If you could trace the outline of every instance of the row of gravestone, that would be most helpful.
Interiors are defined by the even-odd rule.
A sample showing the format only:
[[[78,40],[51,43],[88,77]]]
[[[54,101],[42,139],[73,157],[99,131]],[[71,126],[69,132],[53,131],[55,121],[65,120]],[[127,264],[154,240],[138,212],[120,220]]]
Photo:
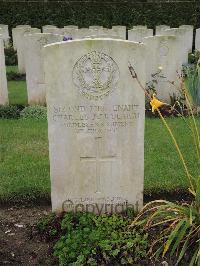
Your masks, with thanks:
[[[66,35],[70,38],[74,39],[78,39],[93,35],[98,36],[104,36],[123,39],[126,39],[126,34],[127,34],[125,26],[113,26],[112,29],[103,28],[102,26],[91,26],[88,28],[79,28],[73,25],[64,26],[64,28],[59,28],[56,26],[50,25],[46,25],[42,27],[42,33],[51,33],[61,35]],[[128,30],[128,40],[132,41],[141,42],[144,40],[144,37],[153,36],[153,29],[147,29],[147,26],[138,25],[131,28],[133,29]],[[0,34],[2,35],[6,46],[9,45],[9,41],[10,37],[9,36],[8,25],[0,24]],[[190,42],[193,43],[193,26],[189,25],[182,25],[177,29],[185,29],[186,33],[184,34],[188,34],[188,38],[190,38]],[[25,28],[27,29],[32,27],[28,25],[19,25],[12,30],[13,45],[16,49],[16,38],[17,32],[19,28]],[[155,35],[162,35],[165,31],[170,29],[170,26],[164,25],[157,25],[155,31]],[[196,36],[195,41],[195,48],[198,49],[200,48],[200,29],[197,29],[195,36]],[[183,30],[182,33],[183,35]]]
[[[28,93],[30,98],[32,82],[36,104],[43,96],[47,103],[48,117],[48,129],[51,187],[52,210],[57,212],[66,211],[90,211],[100,214],[106,212],[120,212],[130,207],[141,208],[143,204],[144,158],[144,129],[145,107],[145,95],[137,80],[132,78],[128,68],[129,63],[133,66],[141,85],[145,86],[146,81],[152,73],[158,71],[158,66],[162,65],[169,79],[175,76],[175,72],[181,68],[181,64],[186,60],[185,46],[180,39],[174,36],[159,36],[149,37],[145,40],[145,44],[122,40],[92,38],[65,42],[59,42],[63,36],[48,33],[44,34],[36,33],[37,34],[21,35],[21,42],[26,44],[23,48],[25,53]],[[5,82],[5,64],[0,59],[1,81]],[[164,95],[169,93],[166,82],[161,86],[165,91]],[[3,41],[1,40],[0,58],[3,59]],[[43,90],[45,95],[40,95]],[[40,87],[45,85],[45,89]]]
[[[176,29],[166,29],[162,26],[163,29],[159,28],[161,35],[142,38],[146,48],[142,58],[146,62],[146,81],[150,84],[155,78],[154,74],[158,72],[158,67],[162,66],[162,73],[157,76],[157,81],[156,88],[158,97],[165,101],[169,102],[171,96],[178,93],[173,83],[178,84],[177,73],[181,71],[182,65],[187,63],[188,58],[188,54],[192,49],[192,36],[193,26],[188,26],[185,28],[181,27]],[[27,88],[28,96],[28,103],[31,105],[41,104],[42,105],[46,103],[46,87],[44,74],[44,70],[43,47],[48,44],[62,41],[65,35],[60,35],[53,33],[40,33],[39,29],[28,26],[19,26],[13,30],[13,38],[15,46],[17,50],[18,60],[18,68],[20,73],[26,73]],[[8,102],[7,84],[5,80],[5,67],[1,66],[1,74],[2,78],[1,81],[0,100],[0,104],[7,104]],[[102,35],[93,35],[87,37],[93,38],[102,37]],[[4,56],[3,45],[1,50],[2,57]],[[139,25],[137,31],[145,31],[141,29]],[[1,60],[1,64],[3,65],[4,60]],[[119,35],[117,39],[121,39]],[[75,51],[71,51],[73,54]],[[49,27],[48,29],[53,29]]]

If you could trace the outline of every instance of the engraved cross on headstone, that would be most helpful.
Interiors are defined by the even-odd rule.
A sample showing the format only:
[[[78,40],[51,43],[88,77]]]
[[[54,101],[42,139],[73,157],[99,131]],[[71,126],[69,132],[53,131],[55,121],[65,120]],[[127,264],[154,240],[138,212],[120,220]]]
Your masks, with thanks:
[[[90,163],[95,163],[96,179],[96,193],[100,193],[101,187],[101,164],[104,163],[108,163],[108,162],[112,164],[112,162],[116,161],[117,156],[115,155],[110,155],[102,156],[101,151],[101,144],[102,138],[100,137],[96,137],[95,140],[96,153],[94,157],[90,156],[88,156],[80,157],[81,161],[92,162]]]

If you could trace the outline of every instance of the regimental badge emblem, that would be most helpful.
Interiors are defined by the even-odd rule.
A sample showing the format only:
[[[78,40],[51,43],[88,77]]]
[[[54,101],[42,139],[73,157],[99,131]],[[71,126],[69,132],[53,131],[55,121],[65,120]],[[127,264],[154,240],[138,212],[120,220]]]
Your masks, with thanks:
[[[118,66],[114,60],[109,56],[104,53],[96,51],[93,51],[83,56],[78,60],[74,66],[73,71],[73,81],[76,87],[83,96],[90,100],[101,100],[110,94],[115,88],[116,90],[119,79],[119,75],[120,75]]]

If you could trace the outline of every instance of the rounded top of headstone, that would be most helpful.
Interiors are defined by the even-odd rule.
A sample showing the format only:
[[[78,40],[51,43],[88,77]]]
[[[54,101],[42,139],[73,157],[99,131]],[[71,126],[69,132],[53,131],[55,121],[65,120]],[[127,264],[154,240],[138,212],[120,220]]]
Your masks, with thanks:
[[[17,25],[16,28],[31,28],[31,26],[29,25]]]
[[[78,29],[78,26],[76,25],[68,25],[63,27],[65,28],[63,29]]]
[[[103,29],[103,26],[97,25],[93,25],[88,27],[90,28],[88,29]]]

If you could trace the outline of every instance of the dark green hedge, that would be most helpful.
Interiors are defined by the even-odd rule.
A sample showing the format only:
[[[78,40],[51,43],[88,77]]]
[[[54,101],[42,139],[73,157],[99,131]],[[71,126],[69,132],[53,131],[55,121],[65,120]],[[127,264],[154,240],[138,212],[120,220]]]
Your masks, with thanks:
[[[104,1],[100,1],[96,2],[92,0],[88,0],[87,2],[82,1],[54,2],[0,2],[0,23],[8,24],[10,27],[14,27],[18,24],[30,24],[35,27],[40,27],[46,24],[54,24],[61,27],[68,24],[75,24],[81,27],[86,27],[97,24],[107,27],[114,25],[125,25],[129,27],[138,24],[146,24],[150,27],[161,24],[167,24],[174,28],[182,24],[191,24],[196,27],[200,27],[200,2],[188,2],[182,3],[178,2],[148,3],[136,3],[132,0],[127,2],[121,1],[115,2],[111,0],[109,4]]]

